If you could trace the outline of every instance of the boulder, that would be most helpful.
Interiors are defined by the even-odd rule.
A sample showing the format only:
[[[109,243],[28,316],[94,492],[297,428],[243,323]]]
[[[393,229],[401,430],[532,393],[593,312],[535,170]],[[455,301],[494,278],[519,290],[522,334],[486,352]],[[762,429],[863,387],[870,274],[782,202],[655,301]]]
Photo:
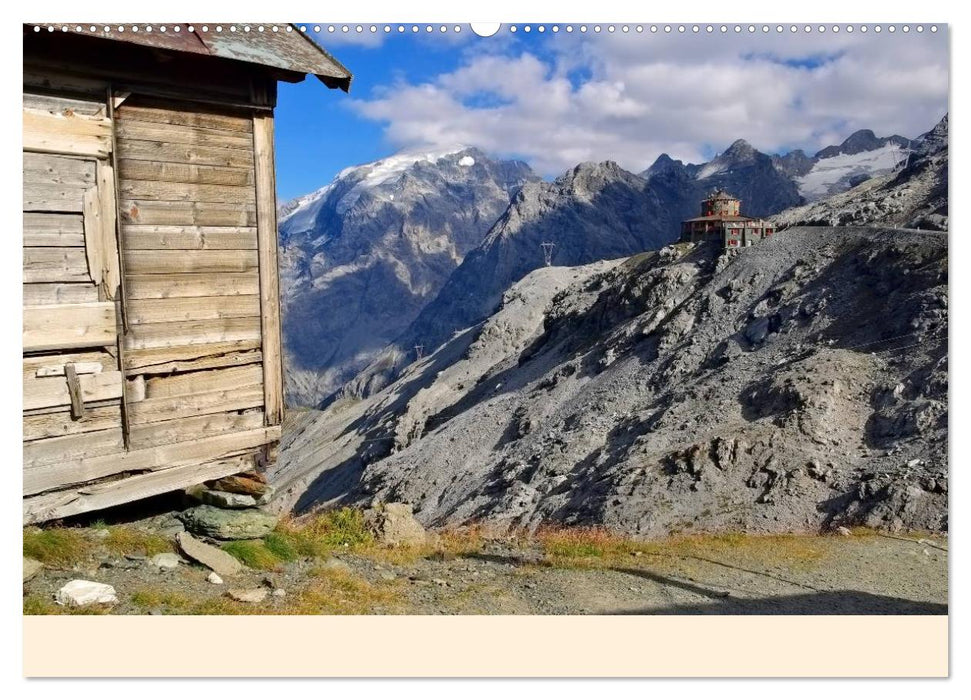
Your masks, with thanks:
[[[232,589],[227,592],[228,597],[241,602],[252,603],[260,603],[268,596],[268,590],[263,587],[258,589]]]
[[[176,540],[181,551],[190,559],[197,562],[210,569],[216,574],[222,576],[233,576],[242,571],[244,567],[237,559],[226,552],[200,541],[187,532],[177,534]]]
[[[76,579],[64,585],[55,596],[55,601],[61,605],[78,607],[93,604],[114,604],[118,602],[114,588],[109,585],[91,581]]]
[[[223,540],[260,539],[273,530],[278,520],[277,516],[254,508],[234,510],[218,508],[210,505],[201,505],[182,512],[180,518],[189,532]]]
[[[211,571],[207,578],[208,582],[215,585],[220,585],[223,583],[223,579],[214,571]]]
[[[27,581],[37,574],[43,568],[43,564],[36,560],[27,557],[23,557],[23,582]]]
[[[201,499],[203,503],[222,508],[235,509],[251,508],[257,505],[257,499],[250,495],[236,493],[225,491],[207,489],[199,492]]]
[[[365,522],[378,541],[384,544],[395,546],[420,546],[426,544],[428,536],[423,526],[414,518],[411,505],[404,503],[387,503],[365,511]]]

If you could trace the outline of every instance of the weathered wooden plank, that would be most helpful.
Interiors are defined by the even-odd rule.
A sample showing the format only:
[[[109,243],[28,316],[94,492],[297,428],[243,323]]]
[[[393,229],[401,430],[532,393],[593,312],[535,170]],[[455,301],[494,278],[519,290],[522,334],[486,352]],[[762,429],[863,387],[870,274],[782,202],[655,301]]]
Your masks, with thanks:
[[[230,433],[201,439],[128,451],[116,454],[68,459],[40,466],[25,465],[24,471],[23,492],[25,496],[90,481],[133,470],[148,471],[187,465],[203,461],[218,460],[280,439],[279,425],[247,431]]]
[[[48,377],[44,378],[25,379],[23,383],[23,410],[31,410],[70,405],[70,397],[65,379],[61,377]],[[101,401],[120,398],[122,390],[122,374],[119,370],[96,374],[79,376],[82,393],[82,399],[86,402]]]
[[[231,412],[182,418],[132,426],[130,436],[132,449],[137,449],[198,439],[202,436],[213,436],[233,432],[252,430],[263,426],[264,417],[261,410],[256,409],[241,413]]]
[[[119,115],[122,120],[176,125],[226,130],[231,132],[252,133],[252,123],[248,116],[236,116],[227,114],[204,111],[197,106],[183,110],[172,109],[168,107],[158,107],[145,104],[137,104],[128,103],[120,110]]]
[[[61,462],[118,453],[124,451],[124,441],[120,422],[109,429],[54,437],[23,443],[23,463],[25,469],[36,468]]]
[[[157,162],[166,162],[251,169],[253,165],[253,149],[212,148],[202,145],[196,145],[149,141],[127,140],[119,140],[117,144],[119,158],[130,160],[145,160]]]
[[[110,151],[111,137],[111,123],[107,119],[71,113],[53,114],[49,112],[24,108],[23,113],[23,148],[27,151],[43,153],[68,154],[101,158],[106,158]]]
[[[23,218],[23,245],[31,247],[83,247],[84,241],[83,220],[81,216],[70,214],[46,213],[24,213]]]
[[[127,374],[161,374],[251,364],[261,362],[262,356],[259,340],[232,343],[191,345],[179,347],[130,351],[126,356],[126,370]]]
[[[148,399],[131,404],[129,408],[129,419],[132,425],[157,422],[179,417],[187,417],[259,408],[263,406],[263,390],[259,384],[245,387],[191,395]]]
[[[240,168],[153,161],[121,159],[118,166],[120,176],[123,180],[145,180],[157,182],[165,182],[195,184],[246,186],[253,186],[254,182],[253,168]]]
[[[116,210],[114,168],[110,162],[98,162],[96,174],[101,227],[95,234],[100,234],[99,253],[99,263],[101,267],[101,282],[105,298],[116,299],[121,283],[121,270],[116,233]]]
[[[126,250],[256,250],[257,246],[256,227],[246,227],[158,226],[124,225],[122,230]]]
[[[95,302],[99,300],[97,287],[91,282],[85,283],[64,284],[58,283],[49,283],[27,284],[23,285],[23,305],[39,305]]]
[[[135,324],[156,323],[242,317],[258,317],[260,313],[260,304],[258,295],[238,295],[234,296],[196,297],[161,299],[139,299],[128,301],[128,318],[130,323]]]
[[[92,347],[112,345],[116,342],[116,324],[114,304],[97,302],[77,304],[26,306],[23,309],[23,352],[36,352],[85,347]]]
[[[146,400],[160,398],[191,395],[261,385],[262,379],[262,370],[260,364],[189,372],[167,376],[162,376],[148,379],[145,383],[145,394]]]
[[[84,366],[91,365],[92,371],[79,371],[80,374],[87,374],[118,370],[117,361],[110,353],[103,351],[90,351],[88,352],[60,353],[28,356],[23,357],[23,375],[24,379],[43,376],[64,376],[63,366],[68,363]],[[60,372],[49,373],[58,367],[62,368]],[[93,369],[94,365],[98,366],[97,370]]]
[[[212,320],[134,325],[125,340],[126,349],[140,349],[251,340],[259,340],[261,328],[260,318],[227,318]]]
[[[158,124],[133,120],[124,117],[119,119],[116,129],[117,138],[129,142],[134,140],[177,144],[202,145],[211,148],[222,148],[245,149],[253,147],[253,141],[250,134],[203,127],[172,124]]]
[[[82,201],[87,188],[81,185],[43,184],[29,184],[25,183],[22,191],[23,195],[23,212],[53,212],[80,213],[82,209]]]
[[[282,423],[284,409],[281,334],[280,299],[278,273],[278,250],[279,246],[277,229],[274,160],[274,121],[271,114],[257,114],[253,116],[254,126],[255,173],[257,196],[257,219],[262,329],[265,406],[266,418],[270,426]]]
[[[37,111],[44,111],[54,114],[70,113],[90,116],[105,117],[105,105],[103,101],[68,98],[58,95],[36,94],[24,92],[23,97],[23,107]]]
[[[245,295],[259,294],[259,277],[256,270],[248,273],[226,274],[186,274],[126,276],[128,299],[152,299],[180,297]]]
[[[246,272],[256,270],[258,265],[257,251],[249,250],[202,250],[189,252],[180,250],[126,250],[124,254],[126,273],[132,275],[165,274],[198,273],[227,273]]]
[[[103,263],[104,255],[102,248],[102,231],[104,225],[102,215],[102,201],[96,188],[92,188],[85,191],[83,198],[83,218],[85,233],[85,254],[88,271],[92,280],[97,287],[101,288],[103,283],[104,267]]]
[[[76,420],[72,418],[69,410],[65,410],[39,415],[23,416],[23,440],[29,441],[110,429],[121,425],[120,404],[101,407],[86,407],[84,418]]]
[[[91,374],[96,374],[103,371],[105,366],[100,362],[65,362],[60,364],[49,364],[38,367],[34,374],[35,377],[67,376],[70,368],[76,375]]]
[[[23,153],[23,177],[24,185],[67,185],[84,188],[94,186],[95,182],[95,161],[83,159],[48,154],[32,153]]]
[[[91,282],[84,248],[32,247],[23,247],[23,281],[28,284],[35,283],[68,282]]]
[[[138,200],[123,198],[119,207],[123,223],[140,224],[216,226],[256,226],[255,204],[232,204],[212,202],[185,202]]]
[[[228,459],[163,469],[122,479],[91,485],[78,489],[54,492],[23,499],[23,524],[36,523],[98,510],[184,488],[207,481],[254,469],[256,461],[255,455],[251,454]]]
[[[28,101],[28,94],[30,89],[40,89],[44,91],[71,93],[75,96],[84,95],[84,98],[78,97],[80,101],[91,101],[103,108],[108,83],[102,79],[86,77],[80,77],[67,72],[51,70],[48,66],[28,65],[25,61],[23,69],[23,78],[25,107],[33,107]],[[66,102],[72,101],[59,95],[53,99]],[[43,97],[47,95],[36,95],[30,92],[30,99]],[[50,111],[63,112],[65,108],[57,107]],[[68,107],[68,111],[77,111],[83,114],[85,110],[73,110]],[[37,108],[43,110],[48,108],[42,105]]]
[[[190,184],[175,182],[124,179],[120,186],[120,195],[127,198],[139,200],[180,201],[206,203],[255,204],[255,191],[253,186],[243,186],[208,184]]]

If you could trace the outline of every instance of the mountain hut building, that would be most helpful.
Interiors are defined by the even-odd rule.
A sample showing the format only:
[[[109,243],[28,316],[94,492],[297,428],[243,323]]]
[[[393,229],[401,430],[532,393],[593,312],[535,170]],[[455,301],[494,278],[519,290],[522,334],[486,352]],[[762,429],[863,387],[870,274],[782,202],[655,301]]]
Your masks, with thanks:
[[[351,73],[292,24],[247,30],[172,24],[154,27],[24,24],[23,41],[23,521],[33,523],[98,510],[263,467],[275,460],[284,412],[274,165],[274,111],[278,81],[299,82],[312,73],[328,88],[349,89]]]
[[[741,200],[719,189],[701,202],[701,216],[683,221],[680,242],[718,241],[726,248],[734,249],[753,245],[772,236],[775,231],[774,225],[762,219],[753,218],[742,215],[740,211]]]

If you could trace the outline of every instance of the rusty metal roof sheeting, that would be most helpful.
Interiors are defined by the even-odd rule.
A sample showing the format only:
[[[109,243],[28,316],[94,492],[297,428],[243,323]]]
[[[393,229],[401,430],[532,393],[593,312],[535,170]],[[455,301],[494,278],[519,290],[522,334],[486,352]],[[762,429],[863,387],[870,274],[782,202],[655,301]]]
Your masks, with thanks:
[[[249,25],[237,26],[235,31],[230,31],[229,26],[223,26],[220,32],[215,31],[216,24],[207,24],[209,31],[203,32],[199,29],[204,23],[194,24],[166,24],[166,31],[131,31],[131,27],[125,27],[126,31],[118,31],[119,25],[99,23],[97,32],[88,32],[89,25],[36,24],[32,25],[61,31],[63,26],[76,35],[76,26],[83,26],[83,35],[141,45],[160,49],[211,56],[301,73],[314,75],[329,87],[349,90],[352,75],[341,63],[292,23],[279,25],[280,31],[272,31],[269,24],[262,33],[254,26],[245,31]],[[104,31],[107,25],[112,31]]]

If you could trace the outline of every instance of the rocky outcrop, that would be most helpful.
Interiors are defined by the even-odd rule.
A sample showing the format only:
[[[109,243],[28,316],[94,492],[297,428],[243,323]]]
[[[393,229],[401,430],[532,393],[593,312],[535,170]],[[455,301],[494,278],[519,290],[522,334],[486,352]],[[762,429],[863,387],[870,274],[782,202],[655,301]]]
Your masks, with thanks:
[[[793,531],[865,525],[883,528],[947,529],[947,240],[944,234],[882,228],[816,228],[788,229],[766,243],[732,254],[707,245],[678,245],[647,253],[574,281],[550,296],[535,296],[537,306],[517,311],[513,298],[541,269],[509,290],[500,313],[537,314],[533,332],[520,343],[487,333],[493,319],[458,336],[375,396],[302,420],[298,436],[283,445],[279,478],[300,472],[284,493],[301,510],[328,503],[408,502],[424,526],[478,522],[530,528],[546,523],[605,526],[645,536],[699,530]],[[441,404],[420,398],[423,391],[444,397]]]

